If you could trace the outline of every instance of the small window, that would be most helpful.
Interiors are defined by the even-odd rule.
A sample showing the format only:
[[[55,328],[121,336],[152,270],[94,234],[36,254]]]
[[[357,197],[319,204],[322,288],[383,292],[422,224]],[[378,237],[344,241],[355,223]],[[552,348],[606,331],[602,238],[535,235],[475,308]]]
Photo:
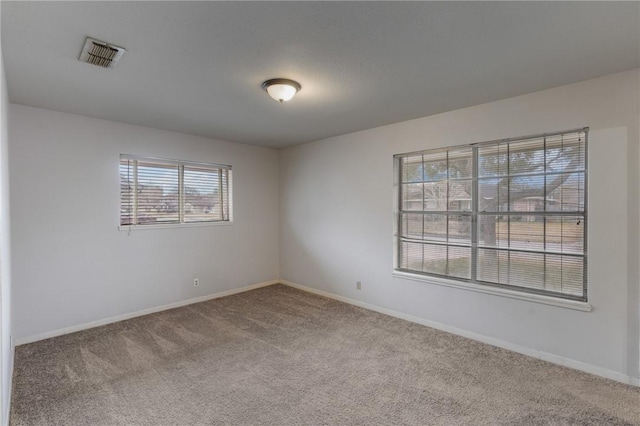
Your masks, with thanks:
[[[178,225],[188,223],[230,221],[231,179],[231,166],[149,158],[120,155],[120,186],[121,190],[120,207],[120,226],[131,227],[157,225]]]
[[[587,301],[586,253],[587,185],[586,150],[588,128],[574,131],[405,154],[395,155],[399,196],[397,197],[396,270],[426,275],[441,276],[457,280],[582,301]]]

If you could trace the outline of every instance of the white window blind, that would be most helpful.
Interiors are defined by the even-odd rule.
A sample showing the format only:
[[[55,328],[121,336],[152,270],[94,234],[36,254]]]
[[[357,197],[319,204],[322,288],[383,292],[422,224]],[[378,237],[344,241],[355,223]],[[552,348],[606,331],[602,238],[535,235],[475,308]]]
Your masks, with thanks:
[[[586,254],[587,184],[586,149],[588,129],[435,150],[396,155],[399,187],[397,205],[397,249],[396,270],[430,275],[583,301],[587,300]]]
[[[121,190],[120,205],[120,225],[130,227],[150,225],[166,225],[201,222],[217,222],[230,220],[230,195],[231,166],[223,165],[137,157],[122,154],[120,158],[120,186]]]

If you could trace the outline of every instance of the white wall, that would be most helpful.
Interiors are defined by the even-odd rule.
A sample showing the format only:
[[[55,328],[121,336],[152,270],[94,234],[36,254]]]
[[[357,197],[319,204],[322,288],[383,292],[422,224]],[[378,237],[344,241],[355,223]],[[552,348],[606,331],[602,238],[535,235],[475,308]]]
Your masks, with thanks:
[[[280,152],[281,275],[282,279],[483,336],[530,353],[544,352],[547,359],[561,360],[619,380],[634,382],[639,378],[638,350],[639,346],[638,260],[640,256],[638,230],[638,170],[639,70],[627,72],[483,105],[287,148]],[[585,312],[392,277],[393,259],[393,154],[483,141],[578,128],[589,125],[589,250],[588,255],[589,299],[594,311]],[[363,290],[356,290],[355,281],[362,281]]]
[[[70,114],[12,104],[10,108],[11,190],[14,335],[16,340],[60,329],[266,281],[278,278],[278,154],[275,150],[101,120]],[[185,160],[231,164],[233,168],[233,202],[234,222],[230,225],[182,228],[138,230],[130,233],[119,231],[119,157],[122,153]],[[192,278],[200,278],[200,287],[193,287]]]
[[[13,368],[13,344],[11,338],[11,268],[10,245],[9,189],[8,130],[8,96],[1,50],[0,53],[0,118],[0,247],[0,386],[0,418],[3,425],[8,423],[9,408],[11,385],[11,379]]]

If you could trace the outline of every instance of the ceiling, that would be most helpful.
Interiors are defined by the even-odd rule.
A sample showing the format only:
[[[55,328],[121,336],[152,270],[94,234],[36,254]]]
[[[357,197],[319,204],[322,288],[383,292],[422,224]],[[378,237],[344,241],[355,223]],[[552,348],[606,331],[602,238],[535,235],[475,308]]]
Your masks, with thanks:
[[[282,147],[457,109],[640,67],[640,2],[631,2],[159,2],[1,2],[2,48],[11,102],[244,143]],[[87,35],[128,49],[115,69],[103,69],[77,61]],[[281,105],[269,98],[260,86],[264,80],[279,77],[300,81],[302,89],[292,101]]]

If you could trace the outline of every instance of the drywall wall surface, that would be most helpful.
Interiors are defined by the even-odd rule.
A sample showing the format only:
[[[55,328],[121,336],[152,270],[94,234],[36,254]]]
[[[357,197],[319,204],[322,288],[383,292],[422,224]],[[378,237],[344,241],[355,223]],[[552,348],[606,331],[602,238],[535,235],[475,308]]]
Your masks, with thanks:
[[[8,125],[8,113],[9,105],[7,88],[1,51],[0,52],[0,74],[1,94],[0,115],[1,119],[0,128],[0,304],[0,326],[1,330],[0,341],[0,379],[1,387],[0,412],[2,425],[8,424],[11,389],[11,381],[13,366],[13,349],[11,337],[11,270],[9,192]]]
[[[541,352],[576,365],[582,363],[621,379],[638,378],[638,291],[637,266],[633,260],[638,258],[638,167],[639,73],[637,69],[631,71],[483,105],[292,147],[280,151],[281,279],[413,316],[519,347]],[[417,281],[393,277],[393,154],[579,128],[590,126],[589,143],[588,298],[594,310],[585,312]],[[356,290],[356,281],[362,281],[362,290]]]
[[[278,273],[278,156],[275,150],[107,121],[54,111],[10,104],[11,193],[14,306],[14,337],[18,339],[275,279]],[[233,224],[209,226],[137,230],[130,233],[118,230],[120,209],[119,157],[121,153],[171,159],[230,164],[233,168]],[[200,278],[200,287],[193,287],[193,278]]]

